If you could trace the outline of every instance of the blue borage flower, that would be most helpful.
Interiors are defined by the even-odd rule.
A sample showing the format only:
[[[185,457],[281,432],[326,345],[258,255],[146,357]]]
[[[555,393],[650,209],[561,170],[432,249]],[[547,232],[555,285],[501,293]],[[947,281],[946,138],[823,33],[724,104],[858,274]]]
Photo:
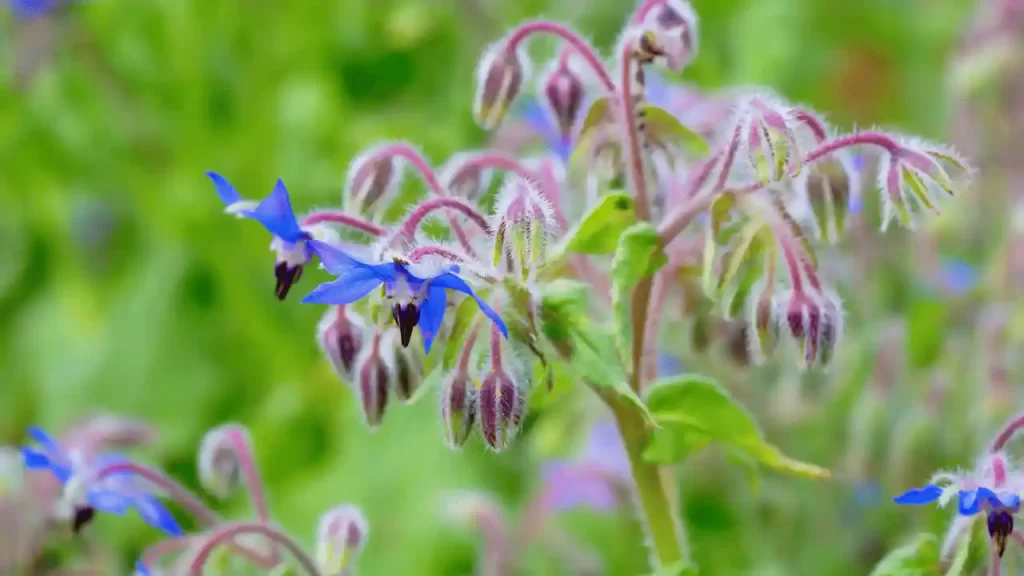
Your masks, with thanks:
[[[67,0],[6,0],[10,6],[12,11],[17,18],[24,20],[29,20],[44,16],[66,1]]]
[[[31,426],[28,431],[31,438],[38,444],[38,448],[22,447],[21,451],[26,469],[49,471],[64,487],[65,504],[72,508],[72,527],[76,532],[91,520],[96,511],[119,515],[124,515],[131,507],[136,510],[145,522],[173,536],[181,536],[183,532],[173,517],[158,499],[144,490],[136,477],[130,474],[115,474],[96,482],[91,473],[101,468],[128,460],[124,457],[116,454],[101,455],[87,463],[73,453],[69,453],[42,429]]]
[[[460,268],[456,265],[449,265],[433,276],[415,274],[413,265],[399,258],[378,264],[370,264],[358,260],[339,249],[315,240],[310,240],[309,244],[319,257],[324,268],[338,279],[321,285],[303,299],[304,303],[340,305],[358,301],[383,284],[385,288],[385,297],[391,306],[392,316],[399,328],[403,347],[408,347],[414,327],[419,326],[428,353],[442,323],[447,304],[447,290],[455,290],[474,298],[483,313],[497,326],[504,336],[508,337],[507,328],[498,313],[475,294],[471,287],[458,275]]]
[[[227,212],[245,218],[255,220],[264,226],[274,237],[270,247],[277,255],[275,270],[276,284],[275,293],[279,300],[285,300],[291,287],[299,281],[302,275],[303,267],[311,261],[313,254],[308,242],[313,237],[301,228],[294,214],[287,189],[282,181],[278,180],[274,189],[266,198],[257,203],[243,199],[233,186],[222,176],[214,172],[207,172],[208,177],[212,180],[221,199],[225,203]]]

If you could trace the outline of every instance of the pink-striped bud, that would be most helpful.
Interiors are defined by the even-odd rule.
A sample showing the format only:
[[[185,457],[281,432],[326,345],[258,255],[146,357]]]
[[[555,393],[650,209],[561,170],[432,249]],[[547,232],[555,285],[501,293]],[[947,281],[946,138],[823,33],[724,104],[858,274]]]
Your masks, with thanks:
[[[526,58],[515,51],[509,51],[502,42],[489,48],[479,63],[477,70],[477,85],[473,113],[476,121],[483,129],[490,130],[498,126],[513,101],[521,90],[525,75],[524,69]]]
[[[802,353],[800,360],[801,368],[816,364],[827,365],[831,360],[842,331],[842,316],[841,305],[837,296],[833,293],[822,295],[813,295],[800,291],[790,290],[779,296],[780,312],[785,321],[790,334],[800,346]]]
[[[235,442],[242,442],[251,449],[251,440],[246,429],[236,424],[226,424],[208,431],[203,437],[198,456],[197,464],[200,482],[204,489],[220,498],[227,498],[241,483],[241,464]],[[237,435],[233,439],[230,435]]]
[[[565,137],[570,136],[574,127],[583,104],[585,89],[583,79],[571,69],[568,58],[561,58],[556,60],[554,65],[543,77],[541,81],[541,90],[552,112],[561,133]]]
[[[353,161],[349,168],[346,187],[347,192],[346,205],[349,199],[353,202],[356,211],[368,210],[383,199],[392,197],[400,186],[402,171],[396,158],[380,153],[382,147],[376,147],[365,152]]]
[[[356,363],[356,377],[361,407],[367,423],[371,428],[376,428],[382,422],[387,406],[390,383],[393,373],[392,358],[385,357],[382,342],[382,336],[379,330],[373,334],[370,342],[365,346]]]
[[[517,176],[509,176],[496,198],[492,227],[495,232],[493,257],[495,266],[500,265],[502,254],[509,254],[524,274],[540,265],[545,260],[547,243],[555,228],[554,212],[550,203],[532,182]]]
[[[471,153],[459,153],[451,156],[440,172],[439,178],[443,186],[453,195],[473,200],[479,198],[491,185],[493,174],[492,170],[480,167],[480,165],[472,161],[475,155]]]
[[[499,452],[505,450],[516,436],[525,414],[526,404],[523,392],[514,380],[501,368],[491,370],[483,379],[479,394],[479,411],[481,431],[488,446]]]
[[[477,399],[477,390],[468,374],[460,369],[452,374],[444,386],[441,397],[441,417],[445,439],[449,446],[455,449],[462,447],[471,434],[477,417],[478,408]]]
[[[324,574],[333,576],[350,575],[354,570],[354,564],[365,547],[369,536],[369,525],[364,515],[358,507],[351,505],[341,505],[330,510],[321,516],[317,533],[317,564]]]
[[[355,363],[363,344],[365,328],[365,321],[351,310],[347,305],[330,307],[318,325],[318,344],[340,378],[348,381],[351,377]]]
[[[758,94],[748,100],[741,111],[740,139],[745,145],[750,163],[759,179],[768,182],[778,182],[799,171],[802,154],[795,130],[797,123],[794,109],[771,94]]]
[[[396,333],[392,330],[388,332],[390,336],[388,345],[393,351],[395,384],[394,391],[398,399],[403,402],[409,402],[421,384],[425,375],[425,370],[420,352],[417,348],[401,346],[395,337]]]
[[[698,17],[690,3],[684,0],[667,0],[648,14],[644,22],[645,29],[653,31],[658,50],[654,51],[654,62],[660,64],[673,71],[680,71],[696,57],[698,46]]]

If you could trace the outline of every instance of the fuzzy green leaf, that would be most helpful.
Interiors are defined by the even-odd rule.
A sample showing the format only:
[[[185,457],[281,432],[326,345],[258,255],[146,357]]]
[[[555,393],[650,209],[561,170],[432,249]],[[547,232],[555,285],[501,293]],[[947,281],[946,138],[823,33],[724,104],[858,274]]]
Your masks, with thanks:
[[[636,223],[635,203],[633,197],[621,192],[607,194],[601,198],[600,203],[593,207],[553,250],[551,259],[556,260],[570,253],[595,254],[610,254],[618,247],[619,237],[623,231]]]
[[[641,113],[645,116],[648,131],[654,139],[666,144],[677,145],[695,156],[706,156],[710,151],[710,147],[706,140],[699,134],[681,123],[677,117],[661,108],[650,104],[645,104],[640,107]]]
[[[613,261],[611,274],[612,282],[612,304],[615,312],[616,338],[621,356],[626,364],[630,361],[632,337],[632,324],[630,316],[630,297],[633,289],[641,279],[651,275],[667,263],[668,259],[659,246],[659,237],[656,230],[650,223],[642,222],[635,225],[625,231],[620,237]]]
[[[939,573],[939,544],[936,536],[931,534],[921,534],[911,542],[891,552],[877,564],[869,576],[931,576]]]

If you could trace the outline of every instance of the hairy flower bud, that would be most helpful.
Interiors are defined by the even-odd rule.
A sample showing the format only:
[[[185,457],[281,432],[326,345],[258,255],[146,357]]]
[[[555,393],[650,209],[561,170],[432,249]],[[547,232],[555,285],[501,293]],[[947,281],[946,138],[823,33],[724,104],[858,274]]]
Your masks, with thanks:
[[[373,335],[369,344],[365,346],[356,365],[356,376],[361,406],[367,424],[372,428],[379,426],[386,411],[390,382],[392,378],[393,369],[391,359],[384,356],[382,348],[382,334],[378,331]]]
[[[897,218],[908,228],[913,228],[915,224],[914,208],[918,208],[939,214],[938,204],[944,199],[953,196],[966,186],[972,174],[972,170],[958,154],[948,147],[931,143],[918,139],[901,139],[901,149],[883,156],[878,169],[878,186],[881,191],[883,203],[882,230],[886,229],[890,221]]]
[[[511,104],[521,90],[525,75],[524,67],[526,59],[515,51],[509,51],[502,42],[489,48],[479,63],[477,70],[477,82],[473,113],[476,121],[482,128],[489,130],[494,128],[500,123]]]
[[[509,176],[496,198],[492,227],[495,232],[494,263],[498,265],[503,254],[508,254],[519,267],[524,276],[544,262],[548,240],[554,229],[555,224],[553,207],[534,184],[518,176]]]
[[[460,368],[450,376],[442,391],[441,400],[441,416],[445,439],[451,448],[460,448],[470,436],[477,417],[477,390],[468,374]]]
[[[400,186],[402,171],[396,158],[381,153],[381,148],[377,147],[367,151],[354,160],[350,166],[347,178],[346,188],[347,192],[346,203],[350,200],[354,203],[355,211],[369,210],[382,199],[392,197]]]
[[[398,345],[394,338],[395,332],[389,331],[390,336],[388,346],[393,350],[394,358],[395,394],[401,402],[408,402],[422,383],[424,376],[424,368],[418,350]]]
[[[757,294],[757,298],[750,298],[748,308],[748,329],[746,333],[751,358],[757,363],[761,363],[774,349],[778,341],[780,330],[779,316],[772,299],[772,286],[761,282],[752,289],[751,294]]]
[[[850,155],[840,151],[825,159],[812,165],[793,180],[797,194],[805,200],[813,216],[811,223],[817,237],[834,245],[844,232],[852,199],[860,195],[860,173],[855,169],[853,159]]]
[[[246,429],[236,424],[226,424],[212,429],[204,435],[198,454],[198,469],[200,482],[204,489],[221,498],[227,498],[240,484],[242,475],[241,464],[235,443],[240,442],[251,448],[251,440]]]
[[[780,308],[779,313],[783,318],[790,334],[799,345],[802,352],[800,363],[801,367],[806,367],[816,363],[824,365],[830,362],[842,331],[842,315],[840,302],[834,292],[819,296],[813,296],[802,291],[789,290],[780,295],[778,302]]]
[[[330,510],[321,516],[317,533],[317,562],[320,569],[325,575],[332,576],[348,575],[353,573],[354,564],[365,547],[369,534],[368,522],[360,509],[352,505],[341,505]]]
[[[526,405],[523,392],[506,372],[500,369],[492,369],[483,379],[479,394],[479,411],[481,431],[488,446],[499,452],[506,449],[517,434],[525,413]]]
[[[585,90],[583,79],[570,67],[569,58],[559,58],[541,80],[541,90],[563,137],[570,137],[583,104]]]
[[[679,71],[695,59],[698,46],[698,18],[690,3],[684,0],[668,0],[648,13],[644,23],[645,28],[654,32],[657,48],[655,62],[675,71]]]
[[[472,162],[474,154],[465,152],[452,155],[440,171],[439,178],[443,186],[453,195],[473,200],[479,198],[490,186],[493,176],[493,170],[480,167],[477,163]]]
[[[750,163],[759,179],[768,182],[778,182],[799,171],[802,154],[795,130],[796,122],[794,109],[771,94],[759,94],[750,98],[741,109],[740,137],[745,145]]]
[[[343,305],[330,307],[318,325],[318,344],[340,378],[347,380],[351,378],[355,363],[363,343],[365,328],[365,321],[351,310],[348,306]]]

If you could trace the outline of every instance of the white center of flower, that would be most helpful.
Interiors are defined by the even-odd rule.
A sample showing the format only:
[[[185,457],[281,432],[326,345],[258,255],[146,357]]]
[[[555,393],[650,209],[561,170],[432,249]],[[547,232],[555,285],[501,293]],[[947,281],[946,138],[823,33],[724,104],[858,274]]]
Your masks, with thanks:
[[[306,241],[304,239],[294,243],[287,242],[280,238],[274,237],[270,245],[270,249],[277,254],[277,260],[286,264],[290,267],[296,267],[308,263],[306,248]]]

